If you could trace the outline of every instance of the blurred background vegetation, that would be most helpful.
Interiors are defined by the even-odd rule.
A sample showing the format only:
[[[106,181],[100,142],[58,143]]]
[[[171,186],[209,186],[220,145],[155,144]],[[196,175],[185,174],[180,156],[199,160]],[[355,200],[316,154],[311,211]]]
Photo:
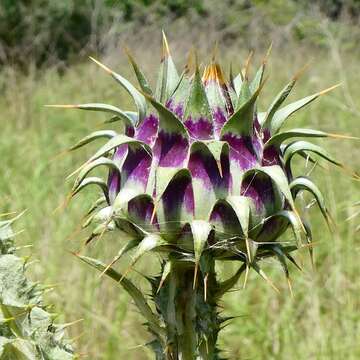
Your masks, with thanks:
[[[263,42],[269,42],[269,34],[276,33],[280,41],[289,40],[309,43],[315,46],[324,46],[326,42],[323,32],[319,27],[319,18],[328,19],[330,28],[337,33],[342,33],[341,41],[344,46],[351,48],[357,47],[356,39],[360,36],[359,22],[360,14],[360,0],[222,0],[100,0],[65,0],[61,1],[37,0],[0,0],[0,62],[17,64],[25,66],[32,62],[38,65],[52,65],[62,61],[66,62],[79,61],[90,51],[103,52],[118,43],[120,39],[147,34],[149,28],[170,27],[180,27],[182,33],[189,33],[192,29],[207,28],[211,24],[211,30],[217,34],[217,39],[231,45],[232,41],[241,39],[244,45],[250,46],[259,45]]]
[[[63,321],[85,319],[69,330],[76,348],[90,359],[151,359],[145,347],[141,347],[148,339],[140,324],[142,320],[124,292],[77,261],[68,251],[82,249],[84,234],[78,231],[79,221],[94,198],[90,193],[81,195],[64,211],[53,212],[63,201],[72,184],[64,179],[96,148],[91,146],[85,150],[65,155],[57,155],[95,128],[101,126],[102,115],[44,109],[43,104],[94,102],[108,102],[125,108],[133,106],[125,93],[103,72],[87,60],[88,55],[95,55],[117,71],[134,80],[121,47],[128,45],[149,77],[154,79],[160,56],[161,28],[167,32],[174,57],[179,68],[185,63],[188,50],[195,48],[205,63],[209,59],[215,42],[219,41],[219,57],[224,68],[228,69],[231,62],[237,71],[242,67],[250,50],[255,50],[254,62],[258,64],[272,41],[273,49],[268,71],[270,78],[259,106],[263,109],[289,78],[306,63],[312,61],[291,100],[316,92],[336,83],[342,82],[342,87],[314,103],[293,121],[300,127],[314,127],[326,131],[360,136],[360,0],[192,0],[62,0],[0,0],[0,212],[29,209],[20,226],[25,230],[19,241],[24,244],[33,243],[33,256],[41,261],[32,265],[33,277],[58,285],[55,291],[47,295],[55,304]],[[292,271],[295,299],[290,297],[280,270],[269,267],[268,272],[282,290],[279,296],[253,273],[246,289],[229,293],[224,301],[226,315],[239,316],[221,334],[221,343],[230,359],[360,359],[360,284],[358,280],[360,241],[354,204],[360,200],[360,185],[339,170],[331,168],[318,168],[314,173],[316,181],[321,186],[337,225],[336,230],[330,234],[314,206],[309,209],[314,230],[316,269],[312,270],[305,253],[298,256],[304,267],[303,273]],[[328,140],[327,147],[333,155],[355,170],[360,170],[359,142]],[[116,235],[110,235],[85,250],[87,254],[96,255],[108,261],[123,243]],[[147,259],[136,267],[140,271],[151,262],[155,273],[158,266],[158,260]],[[224,277],[233,270],[228,266],[218,270]],[[142,284],[141,276],[135,273],[131,275],[137,283]],[[127,262],[117,264],[123,269]],[[301,169],[307,166],[299,161]]]

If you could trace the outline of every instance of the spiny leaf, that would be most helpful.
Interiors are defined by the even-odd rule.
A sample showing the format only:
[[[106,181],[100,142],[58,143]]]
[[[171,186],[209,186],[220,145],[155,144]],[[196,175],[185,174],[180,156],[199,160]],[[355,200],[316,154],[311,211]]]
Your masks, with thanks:
[[[140,258],[146,253],[160,246],[165,245],[167,244],[163,238],[156,234],[148,234],[139,244],[136,249],[132,261],[130,265],[124,274],[123,277],[127,275],[127,274]],[[121,277],[120,282],[123,281]]]
[[[160,123],[160,128],[169,133],[174,133],[183,135],[186,139],[190,139],[188,133],[185,127],[179,118],[172,112],[154,98],[150,96],[145,96],[148,100],[157,111],[159,115]]]
[[[125,48],[125,51],[132,66],[137,79],[142,90],[143,91],[148,94],[152,96],[153,94],[152,90],[145,76],[138,66],[130,52],[129,49]]]
[[[195,72],[194,77],[191,83],[190,93],[185,107],[184,115],[184,119],[187,119],[190,115],[192,118],[194,122],[200,118],[205,120],[210,121],[211,117],[211,112],[206,95],[206,93],[202,83],[201,78],[198,67],[197,67]]]
[[[226,202],[231,205],[238,219],[242,229],[244,237],[247,238],[249,229],[250,219],[251,205],[251,201],[248,197],[242,196],[230,196],[226,198]]]
[[[206,221],[200,220],[195,220],[190,223],[190,225],[193,238],[194,252],[195,263],[194,282],[193,284],[195,289],[197,274],[198,266],[202,253],[204,250],[210,234],[213,229],[211,225]]]
[[[270,221],[275,218],[280,217],[285,219],[289,222],[291,226],[296,240],[297,246],[299,249],[302,245],[302,234],[304,230],[304,226],[302,223],[300,218],[293,211],[287,210],[283,210],[269,217],[267,221]]]
[[[253,262],[251,265],[251,267],[255,269],[255,271],[271,286],[277,293],[281,293],[280,292],[276,286],[274,284],[268,277],[265,272],[261,269],[257,263]]]
[[[163,50],[158,80],[156,90],[156,98],[161,104],[167,101],[173,93],[179,81],[179,76],[176,69],[175,65],[170,54],[168,43],[164,31],[163,34]]]
[[[305,141],[297,141],[290,144],[285,148],[284,155],[284,161],[286,165],[289,165],[292,158],[296,153],[309,151],[314,153],[318,155],[328,161],[338,166],[342,165],[332,157],[326,150],[319,146]]]
[[[82,190],[89,185],[96,185],[100,187],[104,194],[107,200],[108,201],[109,201],[108,196],[108,188],[106,182],[104,182],[101,178],[97,177],[87,177],[89,178],[85,178],[81,183],[76,189],[76,190],[71,193],[71,197],[75,196],[78,193]]]
[[[316,99],[320,96],[325,94],[330,91],[338,87],[340,85],[336,85],[322,91],[306,97],[302,99],[292,103],[276,111],[273,116],[269,125],[271,133],[274,134],[278,132],[281,127],[288,117]]]
[[[123,275],[111,268],[108,268],[105,272],[105,274],[121,285],[127,293],[131,296],[135,303],[141,313],[149,323],[152,329],[158,334],[164,333],[159,324],[158,317],[154,314],[141,291],[129,280],[123,276]],[[105,271],[106,266],[99,260],[84,256],[73,254],[84,262],[101,272]]]
[[[115,115],[123,120],[126,124],[130,126],[134,126],[135,125],[132,117],[126,112],[112,105],[101,103],[88,103],[84,104],[64,105],[45,105],[46,107],[65,108],[74,109],[78,109],[92,111],[96,111],[114,114]]]
[[[252,135],[254,117],[255,103],[258,96],[264,84],[264,81],[258,88],[251,96],[250,98],[243,103],[241,105],[229,119],[224,125],[221,131],[221,137],[228,133],[232,134],[241,135]],[[239,98],[239,103],[241,100]]]
[[[273,145],[275,146],[279,146],[286,140],[297,137],[308,137],[321,138],[326,137],[335,138],[348,139],[359,140],[359,138],[354,137],[350,136],[330,133],[325,132],[317,130],[309,129],[295,128],[297,129],[293,129],[279,133],[278,133],[273,136],[266,142],[265,147]]]
[[[307,65],[300,70],[291,80],[276,96],[266,113],[266,116],[264,122],[263,128],[271,128],[272,122],[273,117],[275,113],[286,99],[290,93],[297,81],[300,76],[303,72]]]
[[[325,201],[323,196],[319,188],[309,179],[301,176],[293,180],[290,184],[290,188],[291,190],[294,194],[294,199],[300,190],[305,190],[313,194],[320,209],[330,229],[331,229],[331,218],[327,208],[325,204]]]
[[[129,145],[142,146],[150,155],[151,153],[151,149],[147,144],[143,142],[127,136],[125,135],[119,134],[111,139],[96,152],[86,163],[87,164],[105,155],[111,151],[112,150],[122,145]]]
[[[93,61],[111,75],[132,97],[135,103],[139,113],[139,122],[142,121],[146,114],[147,107],[146,106],[146,102],[144,96],[127,80],[120,75],[116,73],[98,61],[91,57],[89,58]]]
[[[158,293],[163,285],[163,284],[170,273],[171,271],[172,266],[172,262],[171,261],[167,261],[164,266],[162,272],[161,277],[157,291],[157,293]]]
[[[101,131],[96,131],[83,138],[70,148],[70,150],[74,150],[79,148],[93,141],[94,140],[101,138],[106,138],[110,139],[117,135],[118,134],[114,131],[110,130],[99,130]]]
[[[104,124],[113,123],[119,121],[124,121],[126,125],[130,128],[134,127],[139,121],[138,113],[133,111],[124,111],[124,115],[125,114],[127,118],[121,117],[117,115],[114,116],[104,121]],[[131,122],[127,121],[131,118]]]
[[[129,241],[118,251],[118,253],[113,258],[112,260],[106,267],[100,275],[101,276],[107,272],[120,258],[128,252],[133,249],[139,244],[140,240],[138,239],[133,239]]]
[[[256,173],[257,171],[261,172],[265,174],[273,181],[289,203],[292,208],[294,208],[294,204],[292,196],[289,187],[287,178],[284,172],[280,166],[278,165],[273,165],[271,166],[265,166],[248,170],[244,175],[244,176],[248,176],[250,174],[254,172]]]
[[[115,170],[119,175],[120,173],[120,169],[116,163],[112,160],[104,157],[101,157],[83,167],[76,179],[74,183],[72,191],[75,191],[76,189],[81,183],[88,174],[90,172],[94,169],[100,166],[105,166],[109,168],[110,169]]]
[[[246,268],[246,264],[242,264],[233,276],[219,284],[218,283],[218,288],[214,296],[215,300],[219,300],[226,292],[233,288]]]
[[[250,84],[250,89],[252,93],[256,91],[260,85],[262,83],[268,58],[269,58],[272,48],[272,43],[271,43],[262,61],[262,63],[255,75],[254,78]]]
[[[241,74],[238,74],[234,79],[233,81],[234,85],[234,89],[237,95],[239,96],[240,94],[241,89],[243,82]]]

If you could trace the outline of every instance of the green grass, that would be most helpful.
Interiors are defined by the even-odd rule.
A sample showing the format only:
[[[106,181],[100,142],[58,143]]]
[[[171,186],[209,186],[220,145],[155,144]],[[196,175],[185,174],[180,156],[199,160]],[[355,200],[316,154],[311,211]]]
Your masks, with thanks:
[[[47,70],[43,74],[33,73],[25,77],[17,75],[10,69],[5,69],[0,75],[1,142],[0,211],[12,211],[29,210],[18,226],[26,230],[19,238],[20,243],[33,243],[33,257],[41,261],[32,266],[33,276],[46,282],[58,284],[56,290],[48,295],[61,314],[61,320],[72,321],[80,318],[85,319],[69,330],[77,350],[88,355],[88,359],[151,359],[150,353],[141,346],[149,339],[141,326],[142,320],[126,294],[109,279],[99,277],[97,273],[78,261],[69,251],[82,249],[84,233],[73,233],[94,196],[92,191],[82,194],[63,211],[53,212],[64,200],[72,183],[64,179],[97,147],[90,146],[85,150],[55,157],[62,151],[97,127],[103,119],[102,115],[77,111],[44,108],[43,104],[105,101],[125,108],[132,105],[123,90],[92,63],[70,68],[62,77],[53,70]],[[295,298],[291,298],[280,268],[271,263],[264,266],[281,291],[279,296],[253,272],[245,289],[240,282],[237,290],[225,296],[224,305],[226,315],[239,315],[223,331],[220,340],[230,359],[360,359],[360,283],[358,279],[359,235],[355,233],[356,221],[344,222],[354,210],[349,206],[360,199],[360,184],[349,178],[347,174],[333,167],[323,169],[317,168],[313,174],[322,189],[337,225],[337,230],[331,235],[315,206],[310,209],[314,234],[316,270],[312,270],[305,251],[297,257],[304,262],[304,272],[291,268]],[[336,52],[312,53],[313,63],[301,80],[291,98],[295,99],[343,81],[343,87],[322,98],[288,122],[297,127],[312,127],[331,132],[360,136],[360,85],[359,60],[345,54],[340,63]],[[279,53],[273,53],[269,68],[271,76],[264,91],[263,106],[304,63],[309,55],[306,49],[295,55],[296,50],[283,48]],[[336,157],[353,169],[360,169],[359,141],[339,140],[327,140],[326,148]],[[107,261],[122,244],[122,239],[112,235],[84,250],[88,254],[96,255]],[[123,60],[112,60],[117,71],[129,75],[129,69]],[[239,60],[239,53],[226,52],[224,65],[228,65],[231,58],[235,64]],[[233,269],[231,264],[220,265],[221,276],[229,275]],[[145,68],[149,71],[156,65],[152,59]],[[134,282],[141,283],[140,275],[133,273]],[[153,57],[148,53],[141,57],[142,62]],[[304,162],[299,158],[299,169],[304,169]],[[145,264],[144,260],[136,268],[141,271]],[[157,263],[153,260],[153,267],[156,272]],[[117,265],[123,269],[127,262]]]

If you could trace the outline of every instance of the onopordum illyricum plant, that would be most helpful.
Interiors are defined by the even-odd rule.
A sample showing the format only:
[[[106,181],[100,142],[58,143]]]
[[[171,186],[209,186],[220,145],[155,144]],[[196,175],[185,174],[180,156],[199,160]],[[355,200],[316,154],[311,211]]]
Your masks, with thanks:
[[[127,80],[94,59],[134,100],[136,111],[127,111],[114,106],[101,103],[54,106],[104,112],[111,116],[106,123],[119,124],[118,130],[98,130],[85,137],[70,149],[74,150],[101,138],[106,142],[73,174],[77,175],[70,197],[91,185],[99,186],[101,195],[90,211],[84,227],[93,226],[87,242],[108,232],[118,233],[120,251],[109,264],[84,256],[79,256],[86,262],[116,280],[132,297],[146,321],[146,325],[153,337],[150,344],[158,359],[223,359],[217,344],[218,334],[226,319],[221,316],[218,304],[223,295],[235,286],[242,273],[246,279],[248,270],[253,269],[273,286],[261,266],[261,260],[272,256],[278,260],[288,278],[288,262],[296,263],[291,253],[300,247],[310,247],[311,231],[294,202],[301,191],[308,191],[314,196],[324,217],[330,220],[320,189],[307,176],[293,176],[292,166],[297,154],[309,159],[322,158],[336,165],[341,166],[326,150],[308,141],[312,138],[338,137],[322,131],[299,128],[283,131],[282,127],[288,118],[332,88],[319,92],[287,105],[283,105],[299,76],[294,76],[277,95],[265,111],[258,111],[257,101],[264,84],[265,60],[250,80],[247,67],[238,75],[225,78],[221,68],[215,60],[205,67],[201,76],[198,64],[192,71],[188,65],[180,76],[171,57],[165,35],[157,88],[152,88],[133,58],[128,55],[139,85],[133,85]],[[149,298],[127,278],[127,274],[141,257],[148,253],[160,255],[162,262],[160,275],[145,274],[153,289]],[[219,282],[215,269],[216,262],[230,262],[239,264],[236,273],[225,281]],[[121,274],[114,269],[115,262],[131,250],[132,260],[127,271]],[[109,169],[106,180],[89,175],[98,166]],[[289,227],[294,233],[294,241],[281,241],[281,237]]]
[[[64,331],[67,325],[54,324],[55,313],[49,312],[51,306],[44,304],[43,293],[49,288],[38,283],[31,282],[27,277],[26,272],[29,264],[28,257],[23,258],[16,255],[17,250],[13,240],[15,235],[11,226],[16,218],[6,220],[0,215],[0,360],[69,360],[77,358],[73,352],[70,342],[64,336]]]

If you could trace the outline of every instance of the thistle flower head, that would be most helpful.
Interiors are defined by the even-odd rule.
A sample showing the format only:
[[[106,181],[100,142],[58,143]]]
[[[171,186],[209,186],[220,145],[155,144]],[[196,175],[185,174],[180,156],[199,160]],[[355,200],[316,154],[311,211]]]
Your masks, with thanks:
[[[327,151],[308,141],[312,138],[323,138],[335,135],[316,130],[299,128],[283,131],[282,126],[290,116],[332,88],[311,95],[284,106],[285,101],[295,84],[298,76],[294,76],[277,95],[265,111],[259,111],[257,102],[264,84],[265,61],[261,64],[253,79],[249,79],[247,64],[243,72],[228,80],[216,60],[205,66],[202,76],[198,64],[191,73],[188,66],[180,76],[171,57],[167,42],[164,36],[159,77],[154,91],[130,54],[129,58],[139,83],[137,87],[121,76],[95,60],[104,69],[130,94],[136,106],[136,111],[123,110],[118,107],[101,103],[74,105],[79,109],[105,112],[112,116],[106,123],[122,122],[124,131],[98,130],[79,141],[72,149],[76,149],[100,138],[106,139],[105,144],[79,168],[71,197],[89,185],[97,185],[103,194],[90,211],[85,226],[95,224],[88,241],[108,231],[120,229],[132,237],[114,261],[130,250],[135,249],[134,263],[146,252],[157,251],[170,254],[195,265],[196,270],[206,274],[206,259],[241,261],[264,277],[258,263],[263,257],[274,256],[282,263],[287,274],[286,259],[294,260],[289,253],[311,241],[310,227],[303,221],[295,203],[298,193],[305,190],[313,194],[325,219],[329,220],[328,212],[319,188],[306,176],[293,177],[291,167],[295,155],[300,155],[314,161],[315,155],[336,165],[340,165]],[[107,179],[90,176],[91,171],[99,166],[108,168]],[[280,236],[291,227],[295,237],[293,242],[280,242]]]

